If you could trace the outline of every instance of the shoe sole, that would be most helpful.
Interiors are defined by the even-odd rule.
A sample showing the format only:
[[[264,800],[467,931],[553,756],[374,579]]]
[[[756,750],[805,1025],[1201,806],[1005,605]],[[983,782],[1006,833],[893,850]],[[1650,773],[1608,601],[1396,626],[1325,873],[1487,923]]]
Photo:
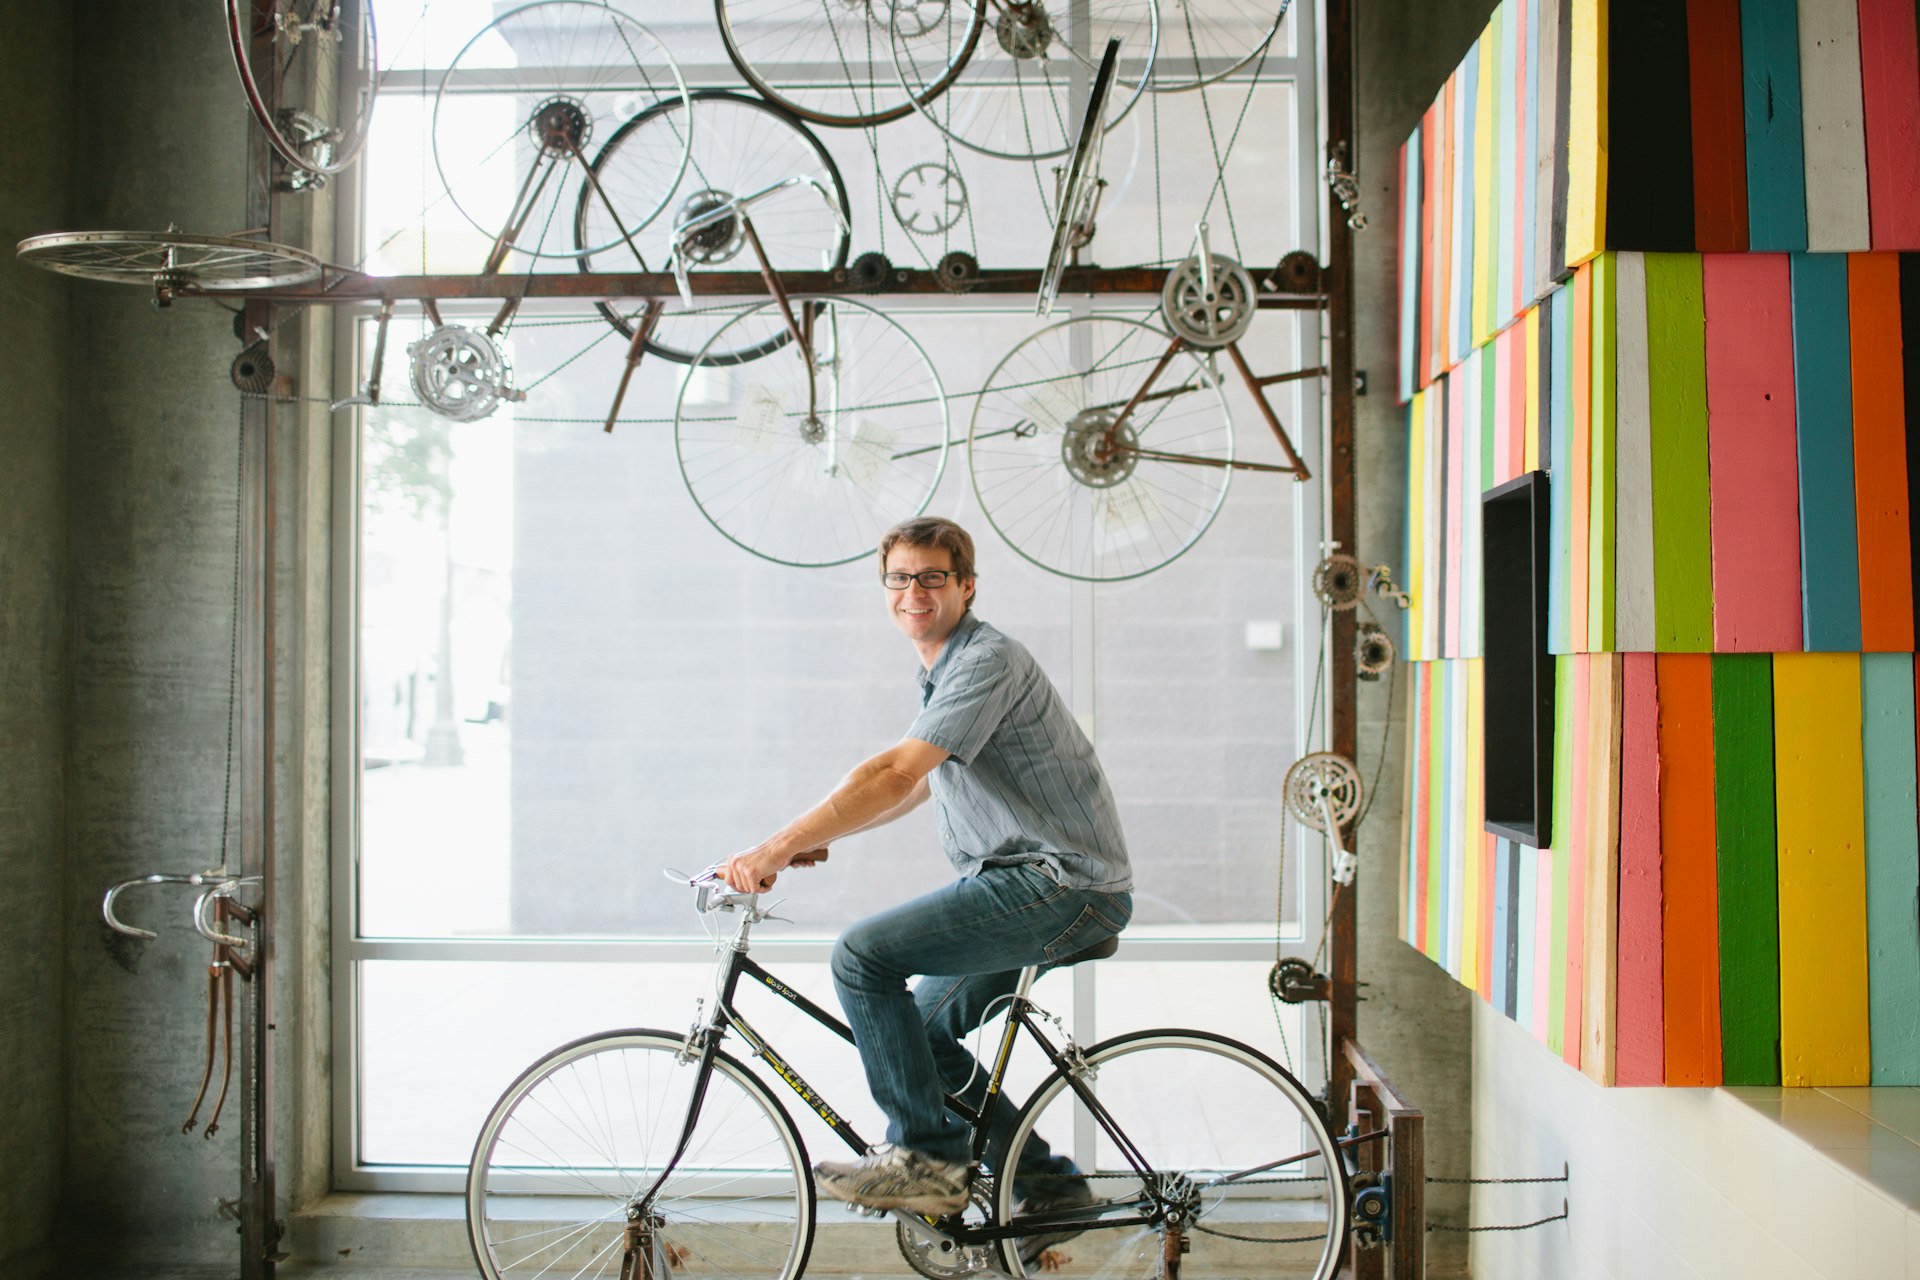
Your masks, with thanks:
[[[818,1191],[824,1196],[861,1207],[882,1210],[900,1209],[918,1213],[944,1216],[959,1212],[967,1206],[968,1198],[964,1191],[943,1197],[921,1196],[910,1197],[886,1196],[856,1196],[824,1182],[816,1183]]]

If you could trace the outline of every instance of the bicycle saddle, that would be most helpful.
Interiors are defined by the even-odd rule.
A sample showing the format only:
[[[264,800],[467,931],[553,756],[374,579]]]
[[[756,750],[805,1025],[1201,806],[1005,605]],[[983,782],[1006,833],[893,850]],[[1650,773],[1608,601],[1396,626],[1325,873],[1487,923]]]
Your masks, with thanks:
[[[1117,952],[1119,945],[1117,934],[1082,951],[1075,953],[1056,963],[1053,967],[1058,968],[1071,966],[1084,962],[1111,957]]]

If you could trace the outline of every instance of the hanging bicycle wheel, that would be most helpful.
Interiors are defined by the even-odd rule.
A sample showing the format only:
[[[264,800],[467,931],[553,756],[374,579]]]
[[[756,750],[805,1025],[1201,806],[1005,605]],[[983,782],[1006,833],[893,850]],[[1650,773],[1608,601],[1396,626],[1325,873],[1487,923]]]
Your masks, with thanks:
[[[656,103],[617,129],[593,161],[594,183],[581,186],[575,213],[575,244],[603,244],[618,237],[606,211],[663,201],[670,207],[670,221],[650,235],[650,242],[676,244],[688,271],[753,271],[760,263],[746,237],[746,215],[774,270],[830,270],[846,264],[850,239],[848,197],[839,170],[821,142],[789,113],[760,99],[723,91],[698,91],[686,101],[671,99]],[[669,313],[657,324],[645,350],[684,364],[692,361],[712,334]],[[611,250],[583,252],[578,261],[582,272],[629,270],[629,251],[623,245]],[[784,328],[765,345],[707,351],[709,364],[737,363],[762,356],[789,340]],[[674,173],[675,158],[688,147],[688,112],[697,112],[698,124],[678,187],[663,195],[657,188]],[[598,310],[624,335],[633,334],[633,310],[604,300]]]
[[[376,28],[371,4],[343,4],[335,0],[275,0],[257,24],[254,0],[226,0],[227,27],[236,69],[251,110],[275,150],[292,166],[318,175],[341,172],[357,158],[366,138],[379,83]],[[270,39],[271,60],[255,61],[255,36]]]
[[[1292,0],[1206,0],[1174,0],[1163,9],[1160,47],[1148,88],[1152,92],[1169,93],[1195,89],[1222,80],[1248,65],[1269,47],[1292,5]]]
[[[621,247],[662,212],[685,167],[693,126],[682,123],[678,148],[653,157],[662,168],[655,182],[629,189],[630,204],[603,209],[603,236],[584,245],[574,239],[574,213],[580,200],[597,197],[586,185],[590,156],[620,124],[661,101],[685,102],[687,91],[677,63],[651,31],[600,0],[538,0],[500,14],[462,47],[443,75],[434,100],[431,128],[434,163],[454,206],[491,241],[509,231],[516,251],[537,258],[566,258]]]
[[[1100,191],[1099,166],[1104,132],[1100,125],[1105,103],[1111,91],[1117,61],[1118,41],[1109,41],[1095,76],[1075,140],[1071,158],[1060,183],[1060,197],[1048,255],[1037,294],[1036,315],[1044,317],[1052,312],[1062,275],[1074,248],[1091,240]]]
[[[814,1229],[814,1192],[803,1142],[783,1107],[749,1071],[723,1053],[716,1056],[687,1146],[665,1180],[698,1079],[698,1063],[682,1060],[683,1037],[658,1031],[630,1030],[592,1036],[561,1047],[530,1067],[504,1093],[482,1126],[469,1167],[466,1190],[467,1226],[475,1258],[486,1280],[532,1280],[536,1277],[626,1275],[622,1260],[637,1246],[670,1265],[662,1268],[636,1256],[630,1274],[655,1276],[680,1271],[739,1280],[796,1280],[808,1260]]]
[[[749,365],[707,359],[710,351],[728,352],[776,342],[787,325],[779,305],[768,301],[742,313],[717,332],[687,373],[676,410],[676,449],[684,482],[703,515],[729,540],[761,558],[805,568],[847,563],[873,551],[886,528],[924,511],[940,480],[948,452],[949,411],[939,377],[923,349],[902,327],[876,309],[841,298],[793,298],[792,313],[804,339]]]
[[[53,233],[30,237],[18,243],[16,253],[25,262],[64,274],[97,281],[149,285],[172,292],[185,289],[204,292],[257,289],[302,283],[317,278],[323,270],[319,258],[293,247],[244,237],[191,235],[171,230],[165,232],[107,231]]]
[[[1133,320],[1103,316],[1072,319],[1043,328],[1016,345],[993,371],[977,400],[968,438],[969,465],[976,493],[990,522],[1014,551],[1043,569],[1070,578],[1105,582],[1137,577],[1161,568],[1188,550],[1208,528],[1225,499],[1233,456],[1232,430],[1224,395],[1208,364],[1155,327]]]
[[[945,69],[936,52],[959,38],[955,32],[936,39],[939,29],[909,38],[897,18],[890,46],[898,82],[924,117],[955,143],[992,157],[1022,161],[1042,160],[1066,155],[1075,141],[1087,91],[1110,39],[1118,38],[1123,48],[1102,113],[1101,132],[1114,128],[1143,93],[1155,63],[1160,21],[1155,0],[1092,0],[1071,4],[1063,0],[989,0],[976,48],[942,94],[925,92]],[[957,21],[950,10],[942,24]]]
[[[1021,1150],[1038,1133],[1063,1152],[1076,1135],[1088,1135],[1075,1157],[1084,1178],[1093,1198],[1085,1218],[1138,1216],[1143,1205],[1185,1212],[1188,1251],[1179,1258],[1182,1280],[1220,1280],[1248,1276],[1325,1280],[1336,1273],[1350,1221],[1347,1181],[1339,1151],[1306,1091],[1284,1068],[1253,1048],[1211,1033],[1160,1029],[1120,1036],[1085,1051],[1086,1070],[1074,1072],[1125,1139],[1125,1146],[1105,1127],[1062,1072],[1049,1076],[1019,1113],[1001,1167],[1018,1167]],[[1109,1280],[1154,1280],[1165,1273],[1160,1228],[1141,1225],[1090,1229],[1057,1247],[1072,1257],[1071,1273]],[[1045,1264],[1017,1239],[1002,1251],[1006,1270],[1015,1275],[1039,1275]],[[1018,1204],[1012,1178],[996,1185],[1002,1222]]]
[[[754,90],[808,122],[829,127],[867,128],[899,119],[938,96],[953,82],[979,42],[988,0],[714,0],[719,28],[729,58]],[[889,46],[889,26],[897,20],[901,25],[901,38],[915,46],[926,75],[910,92],[897,79]]]

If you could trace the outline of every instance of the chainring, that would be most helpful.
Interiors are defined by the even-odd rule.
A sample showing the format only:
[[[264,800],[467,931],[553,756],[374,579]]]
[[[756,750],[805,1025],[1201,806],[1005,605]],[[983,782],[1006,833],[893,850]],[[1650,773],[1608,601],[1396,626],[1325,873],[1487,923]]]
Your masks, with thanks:
[[[1170,272],[1162,294],[1162,307],[1168,327],[1188,344],[1201,349],[1219,349],[1239,340],[1251,326],[1256,312],[1256,294],[1250,274],[1237,262],[1221,255],[1211,253],[1211,279],[1206,278],[1199,255],[1191,256]]]

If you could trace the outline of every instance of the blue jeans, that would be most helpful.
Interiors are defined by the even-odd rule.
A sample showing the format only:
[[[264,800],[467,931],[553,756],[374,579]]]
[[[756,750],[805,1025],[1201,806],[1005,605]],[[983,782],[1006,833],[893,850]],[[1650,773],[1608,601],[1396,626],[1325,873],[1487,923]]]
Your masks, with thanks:
[[[970,1159],[968,1128],[943,1105],[949,1090],[977,1108],[985,1097],[986,1073],[960,1041],[982,1021],[991,1002],[1015,990],[1019,970],[1028,965],[1048,966],[1115,936],[1131,917],[1131,895],[1065,888],[1033,865],[997,866],[849,926],[833,948],[830,969],[861,1055],[871,1093],[889,1121],[888,1141],[938,1159],[962,1163]],[[1071,1173],[1071,1162],[1051,1154],[1037,1137],[1023,1153],[1018,1174]],[[1013,1108],[996,1096],[988,1120],[995,1150],[1012,1129]],[[915,975],[926,975],[915,992],[906,982]]]

